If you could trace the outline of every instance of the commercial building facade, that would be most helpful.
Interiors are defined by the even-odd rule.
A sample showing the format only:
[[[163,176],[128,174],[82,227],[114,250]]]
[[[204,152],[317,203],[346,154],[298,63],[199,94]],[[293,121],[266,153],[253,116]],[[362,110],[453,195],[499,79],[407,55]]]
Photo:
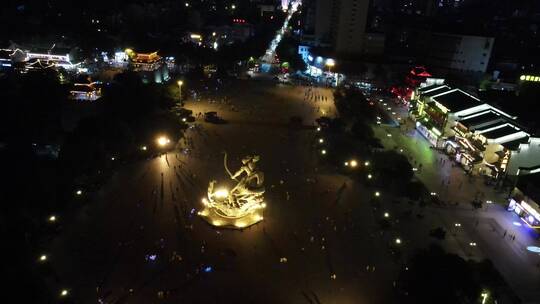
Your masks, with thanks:
[[[540,200],[540,173],[536,173],[534,174],[524,175],[519,177],[515,187],[512,191],[509,198],[508,210],[516,213],[526,225],[532,228],[540,229],[540,208],[539,204]]]
[[[161,83],[169,80],[170,79],[168,68],[163,58],[159,56],[157,52],[147,53],[137,53],[133,51],[128,49],[126,52],[128,56],[129,60],[129,66],[133,71],[138,72],[141,76],[142,80],[146,83],[150,82]]]
[[[369,4],[369,0],[316,0],[315,8],[314,29],[314,33],[316,44],[321,45],[331,45],[336,53],[349,55],[362,54],[364,50],[365,38],[365,31]]]
[[[417,130],[435,147],[443,150],[450,155],[468,172],[475,175],[484,175],[496,178],[518,174],[519,168],[540,165],[540,139],[532,136],[524,127],[520,125],[516,118],[484,102],[468,93],[444,84],[439,84],[417,88],[411,102],[411,115],[415,120]]]

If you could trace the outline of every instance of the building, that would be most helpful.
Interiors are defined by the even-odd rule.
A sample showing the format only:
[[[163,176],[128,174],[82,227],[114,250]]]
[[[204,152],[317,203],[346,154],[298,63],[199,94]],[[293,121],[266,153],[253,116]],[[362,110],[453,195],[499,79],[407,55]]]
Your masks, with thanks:
[[[431,33],[428,42],[424,47],[427,50],[425,60],[427,65],[434,67],[469,72],[478,72],[485,73],[489,63],[494,42],[494,38],[490,37],[459,35],[439,33]]]
[[[129,66],[133,71],[138,72],[141,76],[142,80],[146,83],[151,82],[160,83],[170,80],[169,72],[164,60],[157,52],[147,53],[137,53],[130,49],[126,49],[126,53],[129,59]]]
[[[79,83],[75,83],[70,91],[70,98],[75,100],[88,101],[95,101],[101,97],[101,89],[99,83],[93,82],[94,83],[85,84]]]
[[[348,55],[356,55],[364,53],[365,35],[365,31],[369,4],[369,0],[316,0],[315,9],[315,16],[314,33],[316,44],[330,44],[336,53]]]
[[[13,62],[12,61],[11,55],[13,52],[12,50],[0,49],[0,71],[4,71],[12,69]]]
[[[510,195],[508,209],[510,211],[514,211],[528,227],[537,229],[540,228],[540,173],[534,173],[536,174],[520,175],[518,178],[516,185]]]
[[[484,175],[496,178],[517,175],[521,168],[532,167],[540,165],[540,138],[533,137],[518,121],[516,117],[502,111],[459,89],[453,88],[445,84],[435,84],[417,88],[413,95],[411,103],[411,115],[416,121],[416,129],[435,147],[443,150],[454,158],[466,171],[476,175]]]
[[[298,49],[298,53],[306,64],[307,69],[304,73],[312,77],[318,82],[328,84],[326,85],[336,86],[340,83],[345,80],[345,76],[342,74],[335,71],[336,62],[333,58],[326,56],[322,54],[313,53],[312,47],[304,45],[299,45]]]

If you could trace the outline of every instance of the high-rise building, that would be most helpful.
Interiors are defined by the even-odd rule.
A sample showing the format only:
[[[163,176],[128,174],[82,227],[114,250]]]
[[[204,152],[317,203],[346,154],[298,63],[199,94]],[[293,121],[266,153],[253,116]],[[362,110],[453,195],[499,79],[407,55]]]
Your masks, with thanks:
[[[316,0],[315,37],[316,41],[322,44],[330,44],[338,54],[360,54],[363,52],[369,0]]]

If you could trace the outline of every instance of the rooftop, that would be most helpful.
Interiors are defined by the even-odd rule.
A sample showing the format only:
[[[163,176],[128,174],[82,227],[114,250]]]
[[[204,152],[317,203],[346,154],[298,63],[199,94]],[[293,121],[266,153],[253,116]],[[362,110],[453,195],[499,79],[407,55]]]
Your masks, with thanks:
[[[162,57],[158,55],[157,52],[152,52],[154,53],[136,53],[134,57],[131,59],[135,62],[142,63],[153,63],[159,61],[161,58]]]
[[[520,132],[521,130],[509,124],[506,124],[505,126],[482,133],[481,134],[488,139],[496,139],[500,138]]]
[[[97,89],[91,84],[84,84],[76,83],[73,88],[72,91],[81,92],[91,92]]]
[[[441,86],[437,86],[428,90],[421,91],[420,94],[423,96],[427,97],[431,97],[442,93],[447,92],[451,90],[451,88],[445,85],[439,85]]]
[[[0,50],[0,59],[9,59],[9,60],[11,59],[11,55],[12,51],[6,50]]]
[[[476,113],[460,120],[459,122],[470,130],[473,131],[487,128],[492,127],[496,124],[499,124],[505,122],[504,118],[499,114],[492,110],[490,110],[478,115]]]
[[[502,146],[509,150],[510,150],[514,151],[518,149],[520,144],[526,143],[528,142],[530,137],[529,136],[525,136],[525,137],[503,143],[502,142]]]
[[[433,89],[447,87],[448,89],[448,86],[444,85],[432,84],[434,85],[430,85],[418,88],[418,90],[421,94],[422,93],[433,90]]]
[[[452,112],[457,112],[471,108],[482,104],[482,102],[477,98],[459,89],[455,89],[432,96],[432,98],[447,108]]]
[[[521,190],[524,194],[530,198],[538,204],[540,201],[540,173],[532,173],[534,174],[519,175],[517,184],[517,188]]]

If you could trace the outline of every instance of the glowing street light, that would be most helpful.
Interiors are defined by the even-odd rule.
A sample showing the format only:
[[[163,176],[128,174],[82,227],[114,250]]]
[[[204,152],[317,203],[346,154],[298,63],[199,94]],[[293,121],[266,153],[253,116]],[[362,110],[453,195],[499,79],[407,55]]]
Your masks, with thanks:
[[[324,139],[322,138],[320,138],[319,141],[319,143],[324,143]]]
[[[400,238],[396,238],[395,241],[396,244],[401,244],[402,242]]]
[[[317,127],[317,129],[316,129],[318,132],[321,131],[321,127]]]
[[[335,60],[330,58],[328,58],[327,60],[326,58],[325,65],[329,67],[329,72],[331,68],[335,66]]]
[[[387,212],[385,212],[384,215],[385,218],[388,218],[389,217],[389,213]]]
[[[182,80],[178,80],[177,83],[177,84],[179,87],[179,99],[182,100],[182,88],[183,82]]]
[[[353,168],[357,167],[358,164],[356,160],[351,160],[350,162],[350,166]]]
[[[52,223],[53,222],[55,222],[57,218],[56,217],[55,215],[51,215],[48,219],[48,221]]]
[[[76,191],[76,195],[80,196],[81,194],[82,196],[82,189],[81,191],[80,189]]]
[[[372,175],[370,174],[368,174],[367,177],[368,179],[372,179]]]
[[[231,6],[231,10],[232,8],[233,10],[237,8],[236,7],[233,3]]]
[[[159,137],[158,137],[156,141],[159,146],[163,147],[169,144],[170,143],[170,139],[165,136],[161,136]]]
[[[61,298],[62,297],[66,297],[69,293],[67,289],[62,289],[60,293]]]
[[[325,154],[327,153],[325,149],[323,149],[322,151],[321,149],[321,154],[323,155],[327,155]]]
[[[484,292],[481,294],[482,300],[482,304],[485,304],[489,295],[489,293],[488,292]]]
[[[366,166],[366,167],[370,165],[370,164],[367,160],[365,163],[364,161],[364,166]]]
[[[43,254],[39,257],[39,261],[42,262],[48,261],[47,260],[47,255]]]
[[[142,145],[141,150],[146,151],[147,150],[147,146],[143,146]]]
[[[380,195],[380,192],[378,191],[377,191],[373,194],[377,197],[381,196]]]

